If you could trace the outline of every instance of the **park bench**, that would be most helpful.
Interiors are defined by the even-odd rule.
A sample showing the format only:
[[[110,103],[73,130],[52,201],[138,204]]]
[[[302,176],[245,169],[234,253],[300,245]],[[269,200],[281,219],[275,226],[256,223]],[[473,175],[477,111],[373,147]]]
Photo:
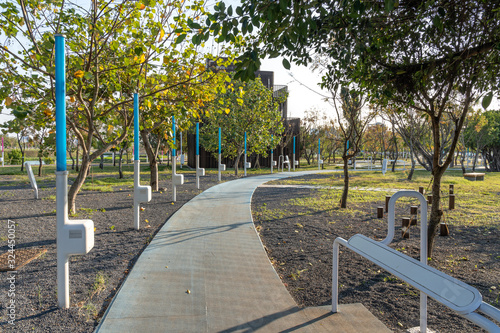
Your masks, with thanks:
[[[484,179],[485,173],[464,173],[463,175],[465,179],[473,181],[483,181]]]
[[[427,295],[475,323],[490,332],[500,332],[500,328],[492,321],[474,311],[479,311],[495,320],[500,321],[500,310],[482,301],[482,297],[478,290],[471,286],[427,265],[427,214],[421,214],[421,258],[420,262],[387,246],[394,238],[394,207],[397,199],[404,196],[418,198],[421,204],[421,212],[427,212],[427,204],[423,195],[415,191],[399,191],[391,197],[389,202],[388,225],[388,236],[382,241],[376,241],[360,234],[353,235],[348,241],[340,237],[334,240],[332,282],[332,312],[337,312],[338,306],[338,264],[339,244],[344,246],[359,254],[417,289],[421,292],[420,313],[420,326],[421,332],[426,332],[427,326]]]

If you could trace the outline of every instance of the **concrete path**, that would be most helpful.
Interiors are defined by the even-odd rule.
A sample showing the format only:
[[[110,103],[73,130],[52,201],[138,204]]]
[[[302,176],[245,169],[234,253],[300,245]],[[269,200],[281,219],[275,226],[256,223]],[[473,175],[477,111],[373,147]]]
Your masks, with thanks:
[[[341,305],[339,313],[331,314],[329,306],[303,309],[298,308],[273,268],[254,228],[251,213],[251,197],[256,187],[265,182],[276,179],[307,174],[312,172],[296,172],[250,177],[224,183],[213,187],[194,198],[173,215],[143,252],[111,304],[96,331],[101,333],[114,332],[255,332],[391,332],[360,304]]]

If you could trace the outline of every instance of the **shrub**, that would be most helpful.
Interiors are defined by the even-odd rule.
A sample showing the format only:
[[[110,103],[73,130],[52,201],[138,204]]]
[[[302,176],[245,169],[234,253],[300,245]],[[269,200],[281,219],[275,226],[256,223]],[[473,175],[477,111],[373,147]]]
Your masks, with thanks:
[[[9,162],[9,164],[14,165],[21,164],[22,158],[22,154],[20,150],[18,149],[13,149],[7,153],[7,159]]]
[[[54,158],[50,157],[45,157],[44,160],[45,164],[49,165],[54,163]]]

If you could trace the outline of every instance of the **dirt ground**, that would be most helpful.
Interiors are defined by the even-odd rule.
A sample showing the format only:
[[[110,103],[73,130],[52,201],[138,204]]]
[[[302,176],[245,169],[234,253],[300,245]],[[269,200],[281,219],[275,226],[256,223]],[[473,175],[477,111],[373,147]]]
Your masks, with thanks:
[[[290,199],[313,197],[319,198],[326,190],[295,188],[259,187],[254,194],[252,204],[254,222],[276,271],[298,304],[305,307],[331,304],[332,244],[336,237],[348,238],[359,233],[378,240],[385,238],[387,232],[386,219],[377,219],[375,207],[384,205],[384,194],[375,205],[349,204],[349,213],[338,209],[338,203],[334,202],[320,210],[311,210],[306,206],[291,205]],[[402,332],[411,327],[419,326],[419,297],[418,291],[360,256],[345,248],[341,249],[340,260],[339,303],[361,303],[393,331]],[[478,289],[486,302],[500,308],[500,230],[492,227],[458,226],[450,225],[450,236],[436,238],[434,254],[430,265]],[[428,326],[436,332],[479,332],[480,328],[430,298],[428,313]],[[419,238],[420,230],[415,226],[411,227],[409,240],[401,237],[401,225],[396,224],[396,237],[390,246],[418,259],[420,250]],[[397,204],[396,221],[401,221],[397,216],[408,216],[409,207]],[[311,175],[303,178],[309,180],[326,175]],[[456,209],[461,209],[458,201]]]
[[[185,185],[177,188],[177,202],[172,203],[171,182],[163,172],[160,187],[168,188],[167,191],[153,193],[151,202],[142,205],[140,230],[133,230],[133,189],[128,186],[118,187],[112,192],[83,191],[77,198],[77,216],[69,219],[92,219],[95,227],[95,246],[87,255],[70,257],[70,296],[71,308],[62,310],[57,307],[56,280],[57,261],[56,256],[56,222],[55,181],[38,183],[40,200],[35,200],[33,192],[29,185],[6,186],[0,187],[0,254],[7,253],[8,220],[15,222],[15,232],[16,250],[27,248],[46,248],[47,252],[20,269],[15,276],[15,294],[13,298],[8,295],[10,283],[6,280],[14,274],[10,272],[0,272],[0,331],[13,332],[92,332],[105,311],[110,301],[140,254],[167,219],[185,203],[203,190],[217,184],[217,174],[211,174],[201,178],[201,190],[196,189],[195,173],[185,174]],[[14,325],[8,324],[7,307],[9,300],[14,298],[16,320]],[[235,179],[234,175],[227,172],[222,176],[224,181]],[[141,184],[147,184],[147,179],[142,179]]]

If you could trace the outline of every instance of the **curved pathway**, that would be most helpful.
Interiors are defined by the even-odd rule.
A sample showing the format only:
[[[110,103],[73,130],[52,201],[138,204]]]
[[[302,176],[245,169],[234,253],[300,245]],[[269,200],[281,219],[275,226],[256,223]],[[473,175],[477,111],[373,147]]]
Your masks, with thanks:
[[[110,332],[261,332],[390,332],[387,328],[360,304],[342,305],[338,314],[331,314],[329,306],[303,309],[298,308],[271,265],[252,222],[251,209],[251,198],[254,191],[260,184],[277,179],[319,172],[278,173],[245,178],[220,184],[209,189],[188,202],[169,219],[141,255],[114,299],[96,331],[101,333]]]

